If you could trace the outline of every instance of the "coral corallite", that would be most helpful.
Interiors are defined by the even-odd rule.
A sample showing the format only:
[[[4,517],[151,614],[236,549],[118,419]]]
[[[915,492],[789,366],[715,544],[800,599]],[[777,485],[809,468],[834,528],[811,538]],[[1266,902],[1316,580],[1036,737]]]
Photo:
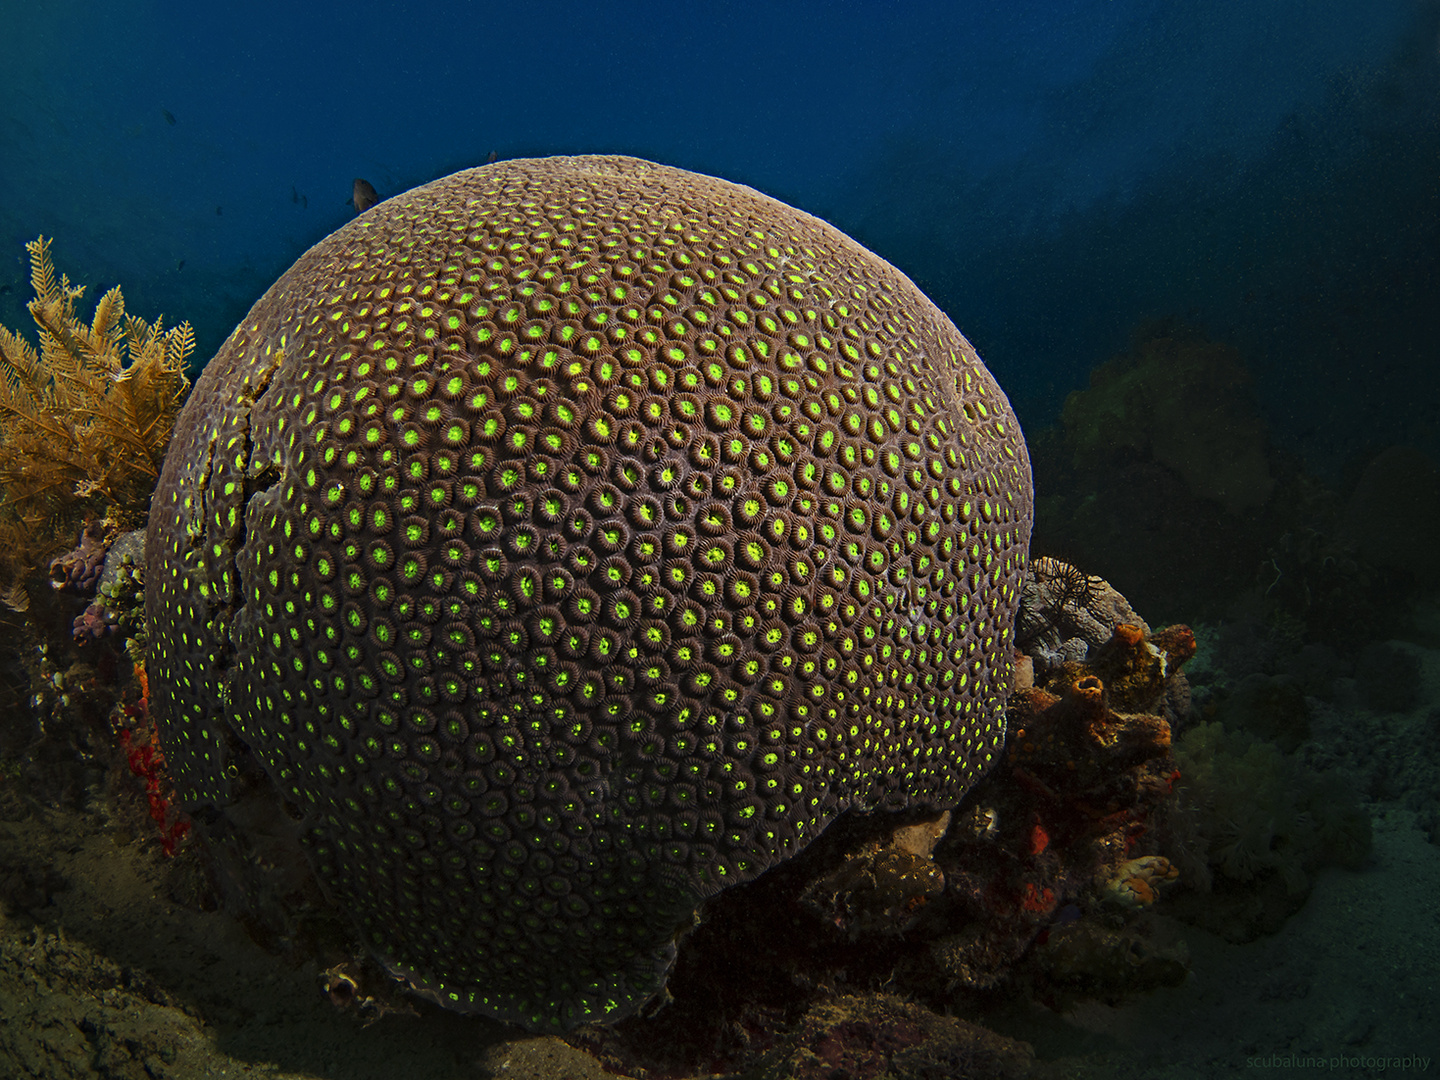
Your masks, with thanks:
[[[147,605],[154,710],[182,805],[224,804],[260,767],[299,818],[315,874],[389,971],[441,1004],[549,1031],[630,1014],[663,985],[681,931],[701,901],[796,854],[846,808],[951,807],[999,755],[1012,670],[1014,618],[1031,529],[1031,467],[1010,405],[965,338],[902,274],[825,223],[738,185],[624,157],[508,161],[456,174],[376,205],[304,255],[254,307],[205,370],[181,418],[152,507]]]

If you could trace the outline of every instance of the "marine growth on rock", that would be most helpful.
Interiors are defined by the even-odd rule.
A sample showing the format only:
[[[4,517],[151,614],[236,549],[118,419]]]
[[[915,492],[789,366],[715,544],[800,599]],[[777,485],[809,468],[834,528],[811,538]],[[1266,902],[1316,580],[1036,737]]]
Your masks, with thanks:
[[[224,804],[259,766],[298,816],[315,874],[391,972],[440,1003],[541,1029],[626,1016],[659,990],[699,902],[800,852],[843,810],[953,805],[1000,754],[1013,657],[1013,626],[1031,526],[1030,462],[1010,405],[968,342],[904,275],[827,224],[745,187],[629,158],[584,157],[509,161],[459,173],[381,203],[310,250],[259,301],[208,366],[179,422],[151,515],[147,608],[152,704],[182,802]]]

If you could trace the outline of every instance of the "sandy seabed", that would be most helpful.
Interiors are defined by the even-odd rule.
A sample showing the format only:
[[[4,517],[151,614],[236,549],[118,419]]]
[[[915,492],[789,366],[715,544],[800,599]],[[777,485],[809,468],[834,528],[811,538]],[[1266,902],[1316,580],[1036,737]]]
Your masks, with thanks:
[[[222,912],[197,910],[198,855],[189,850],[171,859],[162,853],[138,788],[125,777],[93,795],[83,809],[42,808],[4,799],[0,833],[0,897],[0,1078],[171,1080],[217,1077],[264,1077],[279,1080],[481,1080],[586,1080],[613,1076],[588,1055],[564,1043],[416,1003],[414,1014],[390,1014],[368,1024],[355,1010],[333,1006],[313,963],[294,966],[260,948],[237,922]],[[1181,987],[1157,991],[1120,1008],[1086,1004],[1063,1016],[1036,1007],[1012,1008],[985,1020],[1007,1036],[1031,1043],[1044,1076],[1206,1078],[1248,1074],[1370,1076],[1440,1072],[1440,854],[1409,814],[1392,803],[1374,803],[1374,857],[1362,871],[1325,870],[1304,907],[1274,935],[1236,946],[1193,927],[1183,927],[1193,973]],[[1433,655],[1426,657],[1427,684],[1440,672]]]

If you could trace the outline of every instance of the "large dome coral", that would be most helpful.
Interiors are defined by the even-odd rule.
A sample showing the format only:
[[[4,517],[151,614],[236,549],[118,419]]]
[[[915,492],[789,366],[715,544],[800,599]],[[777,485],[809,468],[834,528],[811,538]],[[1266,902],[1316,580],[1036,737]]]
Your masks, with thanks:
[[[150,687],[167,757],[183,802],[224,804],[255,760],[300,817],[313,870],[388,969],[443,1004],[543,1029],[626,1015],[659,989],[697,902],[796,854],[846,808],[954,805],[998,754],[1011,675],[1012,628],[1031,525],[1030,462],[1009,404],[969,344],[905,276],[825,223],[741,186],[632,159],[589,156],[508,162],[458,173],[376,206],[305,254],[252,309],[204,372],[181,418],[154,502],[149,538]]]

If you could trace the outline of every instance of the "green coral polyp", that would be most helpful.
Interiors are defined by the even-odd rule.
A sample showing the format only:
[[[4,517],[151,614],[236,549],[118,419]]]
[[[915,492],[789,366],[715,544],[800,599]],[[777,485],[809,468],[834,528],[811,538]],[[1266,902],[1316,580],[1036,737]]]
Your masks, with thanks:
[[[999,754],[1011,668],[1009,642],[1031,523],[1030,463],[1006,400],[968,343],[906,277],[823,222],[738,186],[630,158],[562,158],[500,163],[451,176],[376,207],[311,250],[264,296],[206,369],[180,419],[157,492],[148,541],[151,704],[182,804],[225,803],[237,794],[235,755],[252,755],[300,816],[315,873],[388,970],[443,1005],[549,1031],[627,1016],[663,986],[677,938],[703,900],[796,854],[847,808],[953,806]]]

